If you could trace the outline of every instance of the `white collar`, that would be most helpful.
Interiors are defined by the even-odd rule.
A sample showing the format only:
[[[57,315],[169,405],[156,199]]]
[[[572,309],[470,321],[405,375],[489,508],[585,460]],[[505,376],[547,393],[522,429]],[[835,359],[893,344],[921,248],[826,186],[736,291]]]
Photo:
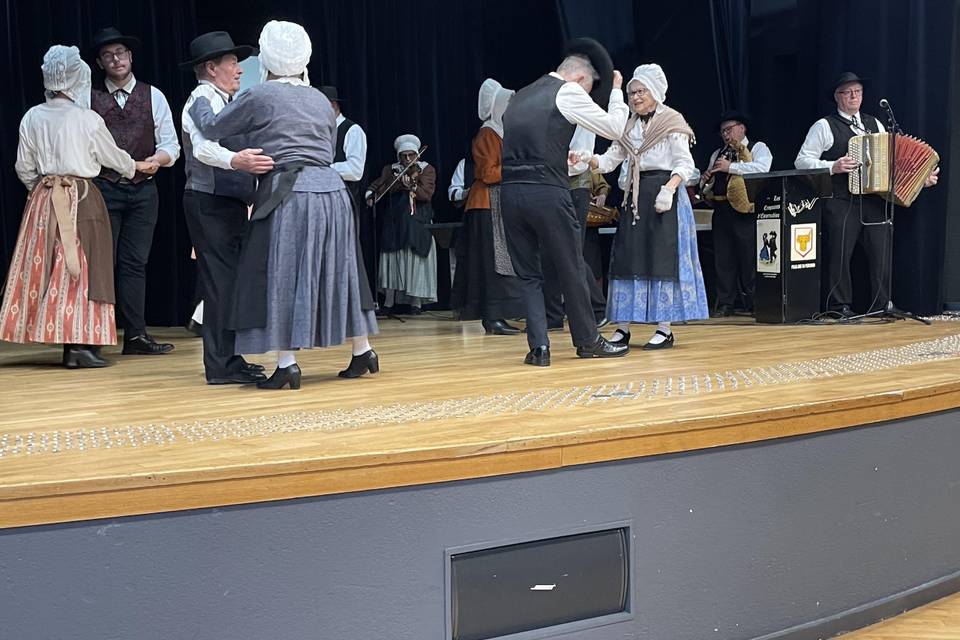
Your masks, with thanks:
[[[851,120],[858,122],[863,123],[863,120],[861,116],[859,111],[851,115],[846,113],[839,109],[838,108],[837,112],[843,119],[848,121]]]
[[[309,82],[304,81],[301,77],[288,76],[290,77],[286,77],[274,78],[268,82],[276,82],[298,86],[310,86]]]
[[[555,71],[551,71],[548,75],[552,76],[552,77],[566,81],[564,78]]]
[[[105,78],[105,83],[108,93],[113,94],[118,90],[122,90],[128,94],[132,94],[137,82],[135,76],[131,73],[125,86],[118,86],[109,78]]]
[[[344,122],[345,120],[345,116],[341,113],[336,116],[336,123],[338,126]]]
[[[204,79],[198,81],[198,84],[210,86],[223,100],[225,103],[229,102],[231,98],[230,94],[224,91],[213,83],[208,80]]]

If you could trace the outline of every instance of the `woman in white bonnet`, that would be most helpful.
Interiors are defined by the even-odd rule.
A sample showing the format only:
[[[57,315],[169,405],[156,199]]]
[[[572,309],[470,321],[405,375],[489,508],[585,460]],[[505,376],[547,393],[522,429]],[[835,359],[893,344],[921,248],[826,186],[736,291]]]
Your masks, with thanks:
[[[464,209],[464,226],[459,242],[462,253],[451,292],[451,306],[459,311],[460,320],[481,320],[486,334],[511,335],[519,334],[521,330],[507,323],[507,319],[522,317],[526,311],[519,282],[516,277],[497,273],[497,254],[508,261],[506,242],[502,240],[499,199],[503,130],[502,117],[514,92],[505,88],[494,79],[488,78],[482,83],[478,97],[478,115],[482,124],[472,143],[474,174],[465,178],[470,190]]]
[[[100,355],[100,346],[116,344],[112,239],[110,222],[103,198],[91,179],[99,175],[102,167],[108,167],[131,179],[136,171],[152,175],[159,168],[156,162],[136,162],[116,145],[102,118],[90,109],[91,73],[76,47],[54,45],[45,54],[42,67],[46,102],[31,108],[21,120],[15,172],[30,192],[7,278],[0,314],[0,337],[3,341],[64,344],[62,364],[68,368],[96,368],[111,364]]]
[[[611,342],[630,343],[630,322],[656,324],[656,331],[643,348],[649,350],[671,348],[676,341],[670,323],[709,318],[708,308],[697,250],[695,223],[691,205],[683,185],[697,172],[689,149],[695,135],[680,113],[664,104],[668,85],[663,70],[656,63],[638,66],[627,86],[628,103],[633,113],[624,135],[602,155],[592,156],[591,168],[607,174],[623,163],[619,183],[625,194],[624,209],[612,249],[607,314],[610,321],[619,325]],[[572,152],[571,160],[591,158],[592,152]]]
[[[359,248],[351,201],[341,177],[331,167],[336,137],[335,113],[329,101],[320,91],[310,86],[307,66],[313,49],[307,32],[297,23],[270,21],[264,28],[259,39],[261,74],[266,81],[243,92],[216,115],[205,98],[197,99],[189,114],[205,136],[214,140],[237,135],[243,147],[260,148],[275,161],[275,170],[261,179],[249,230],[242,246],[233,319],[237,353],[277,352],[277,369],[270,378],[257,384],[262,389],[299,388],[302,374],[295,355],[296,350],[339,345],[351,338],[353,355],[349,366],[338,375],[350,379],[379,371],[379,358],[369,344],[368,335],[378,331],[368,290],[364,296],[359,275]]]

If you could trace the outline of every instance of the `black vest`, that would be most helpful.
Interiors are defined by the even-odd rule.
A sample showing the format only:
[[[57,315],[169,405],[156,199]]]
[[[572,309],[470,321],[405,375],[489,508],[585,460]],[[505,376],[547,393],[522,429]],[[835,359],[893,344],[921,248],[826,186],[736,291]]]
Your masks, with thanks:
[[[566,81],[547,74],[516,93],[512,98],[503,117],[502,184],[525,183],[552,185],[568,189],[569,183],[567,160],[570,142],[575,132],[575,125],[567,121],[556,106],[556,96]]]
[[[350,128],[356,124],[356,123],[344,117],[344,121],[337,127],[337,134],[334,159],[333,163],[344,162],[346,158],[344,147],[346,135]],[[363,176],[358,181],[344,181],[347,188],[359,204],[360,199],[360,186]]]
[[[820,156],[822,160],[834,161],[847,154],[849,147],[849,140],[856,135],[851,128],[849,119],[844,119],[837,113],[832,113],[825,118],[830,127],[834,141],[833,145]],[[832,176],[834,198],[850,199],[849,182],[849,173],[840,173]],[[877,119],[871,115],[861,113],[860,118],[865,129],[870,133],[876,133],[880,131]]]

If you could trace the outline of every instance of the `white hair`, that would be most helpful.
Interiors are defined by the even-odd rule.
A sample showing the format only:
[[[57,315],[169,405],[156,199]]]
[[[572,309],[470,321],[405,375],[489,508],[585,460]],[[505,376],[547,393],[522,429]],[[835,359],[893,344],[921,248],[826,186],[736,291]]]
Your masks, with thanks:
[[[568,73],[582,73],[590,78],[595,82],[600,81],[600,76],[588,58],[581,55],[574,54],[566,57],[562,62],[557,69],[557,73],[561,75]]]

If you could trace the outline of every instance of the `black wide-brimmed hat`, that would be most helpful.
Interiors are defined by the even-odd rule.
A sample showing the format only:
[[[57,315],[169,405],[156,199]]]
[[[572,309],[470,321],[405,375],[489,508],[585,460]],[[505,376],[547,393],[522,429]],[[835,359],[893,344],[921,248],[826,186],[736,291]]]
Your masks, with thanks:
[[[735,121],[742,124],[749,129],[749,115],[739,110],[733,109],[722,112],[717,122],[717,128],[718,130],[723,123],[729,121]]]
[[[100,49],[105,46],[112,44],[122,44],[131,50],[135,50],[139,48],[140,44],[140,39],[122,34],[119,30],[111,26],[99,30],[93,37],[91,42],[86,51],[88,57],[95,58],[99,55]]]
[[[319,87],[320,92],[324,94],[329,101],[333,102],[344,103],[345,99],[339,96],[338,93],[337,87],[330,85],[326,85]]]
[[[854,82],[860,83],[861,85],[865,84],[867,78],[863,78],[857,75],[856,73],[847,71],[840,74],[831,86],[831,92],[830,90],[831,98],[842,85]]]
[[[187,68],[230,54],[236,55],[238,61],[242,61],[256,53],[256,48],[248,45],[236,45],[229,33],[222,31],[216,31],[203,34],[192,40],[190,44],[190,55],[191,59],[180,64],[181,67]]]
[[[564,58],[573,55],[579,55],[587,58],[599,75],[599,81],[594,82],[590,95],[593,100],[605,110],[608,106],[609,98],[612,87],[614,65],[608,52],[599,42],[592,38],[576,38],[567,42],[564,48]]]

